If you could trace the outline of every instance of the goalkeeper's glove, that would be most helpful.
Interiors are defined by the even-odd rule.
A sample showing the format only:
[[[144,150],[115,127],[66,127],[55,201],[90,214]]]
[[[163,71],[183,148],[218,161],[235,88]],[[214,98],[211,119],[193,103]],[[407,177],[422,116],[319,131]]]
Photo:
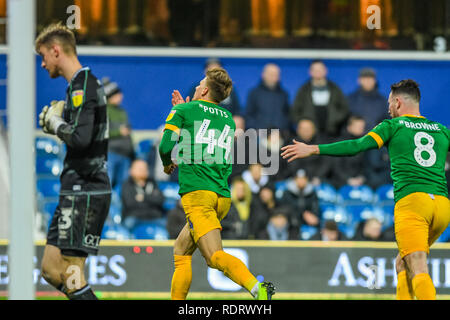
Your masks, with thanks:
[[[39,116],[39,123],[45,133],[56,134],[57,130],[60,125],[66,123],[62,118],[62,114],[64,109],[65,101],[52,101],[50,107],[46,106],[42,109],[42,111]]]

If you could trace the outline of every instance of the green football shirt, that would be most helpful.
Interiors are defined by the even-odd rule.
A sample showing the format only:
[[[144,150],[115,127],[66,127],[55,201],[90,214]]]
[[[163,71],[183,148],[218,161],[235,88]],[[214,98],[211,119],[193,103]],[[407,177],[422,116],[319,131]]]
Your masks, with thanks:
[[[450,144],[450,134],[448,129],[441,124],[428,120],[423,117],[406,115],[389,120],[385,120],[368,133],[377,143],[379,148],[384,145],[387,145],[391,163],[391,175],[394,186],[394,196],[396,201],[414,192],[425,192],[431,194],[440,195],[448,197],[448,192],[445,174],[445,163]]]
[[[228,183],[228,178],[231,173],[232,146],[234,138],[235,124],[231,113],[225,109],[211,102],[203,100],[196,100],[191,102],[174,106],[166,120],[165,128],[177,133],[179,137],[176,161],[179,169],[179,176],[180,194],[198,190],[209,190],[225,197],[230,197],[230,191]]]

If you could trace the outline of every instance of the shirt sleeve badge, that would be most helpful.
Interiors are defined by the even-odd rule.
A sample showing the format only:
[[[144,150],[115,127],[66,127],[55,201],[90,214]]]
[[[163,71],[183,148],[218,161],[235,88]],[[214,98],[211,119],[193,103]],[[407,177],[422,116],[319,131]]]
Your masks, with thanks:
[[[79,107],[83,102],[84,91],[82,90],[77,90],[72,93],[72,103],[73,107]]]
[[[176,112],[176,110],[172,110],[169,114],[166,120],[166,122],[171,120]]]

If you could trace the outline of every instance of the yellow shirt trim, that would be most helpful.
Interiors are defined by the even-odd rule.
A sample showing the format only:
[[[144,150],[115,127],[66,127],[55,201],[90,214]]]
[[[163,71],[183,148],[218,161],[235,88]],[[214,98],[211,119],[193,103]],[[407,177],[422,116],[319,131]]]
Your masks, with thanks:
[[[199,101],[202,101],[210,103],[217,105],[218,105],[218,103],[206,100],[202,99],[199,99]]]
[[[166,124],[164,129],[167,129],[172,131],[178,134],[178,135],[180,134],[180,130],[177,126],[170,124]]]
[[[426,118],[424,116],[420,116],[407,114],[403,114],[405,115],[401,115],[403,116],[417,118]]]
[[[380,148],[384,145],[384,141],[382,139],[377,133],[373,132],[369,132],[368,135],[372,137],[376,142],[378,146],[378,148]]]

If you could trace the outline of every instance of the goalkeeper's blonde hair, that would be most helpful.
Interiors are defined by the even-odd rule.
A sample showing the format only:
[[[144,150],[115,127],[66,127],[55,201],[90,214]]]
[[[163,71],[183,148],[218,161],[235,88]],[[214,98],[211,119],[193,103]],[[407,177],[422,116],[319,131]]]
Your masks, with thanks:
[[[227,98],[231,93],[232,85],[232,81],[228,74],[226,70],[220,67],[210,69],[206,73],[207,80],[206,84],[209,90],[210,90],[210,94],[211,98],[215,100],[216,102],[220,102]]]
[[[74,33],[66,26],[59,22],[48,26],[41,31],[35,42],[35,49],[39,54],[39,50],[42,45],[49,47],[55,43],[57,43],[61,45],[65,53],[69,55],[76,55],[76,41]]]

